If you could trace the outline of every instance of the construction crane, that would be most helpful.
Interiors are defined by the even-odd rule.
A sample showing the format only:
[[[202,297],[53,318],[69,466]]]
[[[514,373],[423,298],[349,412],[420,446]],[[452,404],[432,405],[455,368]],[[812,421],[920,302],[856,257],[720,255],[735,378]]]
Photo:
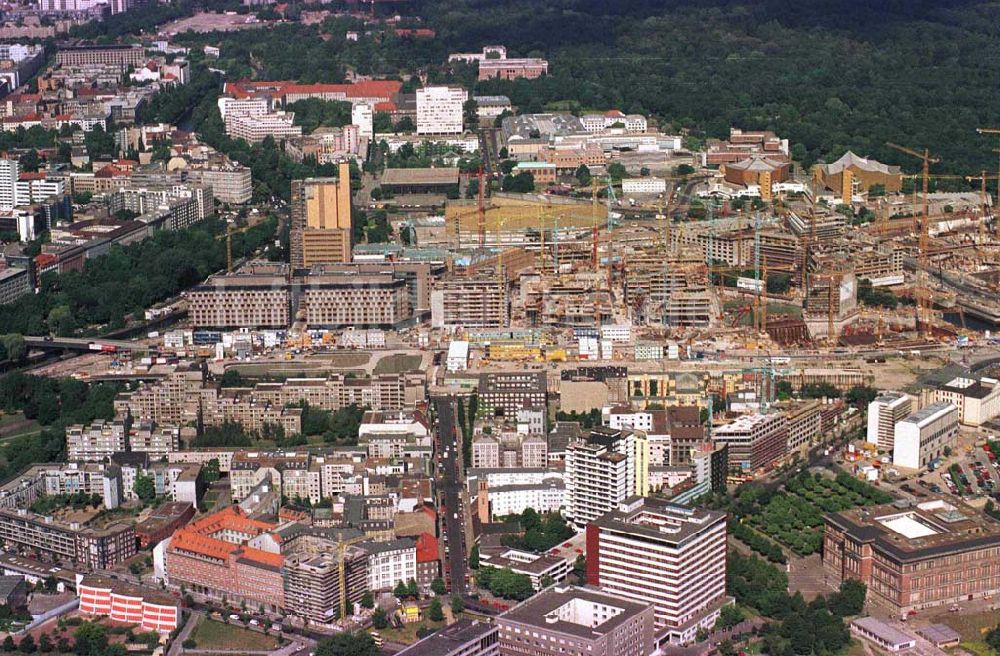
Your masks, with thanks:
[[[932,163],[940,163],[940,159],[930,155],[926,148],[921,152],[892,143],[886,143],[889,147],[922,160],[922,217],[919,235],[918,262],[918,284],[915,290],[918,297],[918,312],[917,316],[918,332],[922,329],[925,336],[929,338],[932,334],[931,317],[931,300],[928,285],[926,270],[928,263],[929,222],[929,207],[928,192],[930,172],[928,167]]]
[[[981,135],[994,135],[1000,137],[1000,128],[977,128],[977,132]],[[997,178],[998,182],[997,195],[998,203],[1000,203],[1000,156],[998,156]],[[994,151],[1000,153],[999,149]]]
[[[232,239],[233,234],[243,233],[257,225],[253,223],[249,223],[243,227],[235,230],[231,224],[227,224],[227,228],[225,233],[215,237],[216,240],[220,240],[225,239],[226,243],[227,272],[233,272]]]
[[[1000,175],[992,174],[988,175],[984,169],[979,176],[966,176],[965,179],[970,182],[978,181],[981,183],[980,196],[980,202],[981,206],[979,224],[981,237],[981,241],[985,241],[985,230],[987,217],[993,214],[987,211],[988,202],[987,185],[987,180],[1000,180]]]

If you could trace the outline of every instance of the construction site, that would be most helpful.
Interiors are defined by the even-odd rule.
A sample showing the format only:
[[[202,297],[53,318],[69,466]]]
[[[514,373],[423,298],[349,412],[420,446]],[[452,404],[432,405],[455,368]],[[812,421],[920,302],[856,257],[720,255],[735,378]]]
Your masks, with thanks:
[[[746,350],[841,348],[910,350],[959,340],[1000,323],[997,226],[989,187],[997,183],[999,175],[939,176],[929,171],[939,160],[928,153],[889,144],[912,158],[920,172],[911,174],[848,153],[837,162],[813,169],[791,192],[762,175],[749,188],[759,195],[750,209],[725,194],[693,194],[699,189],[718,190],[722,184],[706,173],[683,194],[674,193],[685,183],[644,203],[622,203],[610,178],[597,179],[574,198],[544,194],[479,194],[475,200],[448,202],[437,230],[418,232],[418,245],[451,252],[453,301],[438,326],[489,326],[554,330],[596,327],[611,323],[630,324],[639,335],[694,341],[709,335]],[[470,322],[461,299],[464,286],[493,297],[484,303],[496,309]],[[932,189],[947,179],[977,191],[942,192]]]

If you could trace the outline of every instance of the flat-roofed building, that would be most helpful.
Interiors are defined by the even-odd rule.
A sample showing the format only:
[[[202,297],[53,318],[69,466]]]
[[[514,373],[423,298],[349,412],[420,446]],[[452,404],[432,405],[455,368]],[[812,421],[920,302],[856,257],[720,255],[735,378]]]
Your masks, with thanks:
[[[130,67],[138,69],[147,63],[144,47],[140,44],[117,45],[113,44],[104,44],[102,45],[89,45],[59,46],[56,55],[56,63],[63,66],[114,65],[124,69]]]
[[[959,411],[959,420],[961,424],[969,426],[978,427],[1000,415],[1000,381],[994,378],[984,377],[977,380],[972,378],[961,376],[955,378],[934,390],[933,396],[934,402],[946,402],[956,406]]]
[[[493,275],[477,275],[465,277],[455,277],[436,281],[431,295],[431,325],[440,328],[475,327],[499,327],[507,325],[509,314],[506,292]]]
[[[66,439],[67,457],[69,461],[92,462],[101,462],[115,453],[123,452],[128,450],[128,435],[132,424],[129,415],[111,421],[97,420],[89,425],[74,425],[66,427]]]
[[[654,605],[658,635],[666,634],[671,643],[685,644],[693,641],[699,628],[712,628],[722,605],[731,601],[726,595],[726,514],[721,512],[690,508],[658,499],[633,497],[594,521],[586,529],[587,582],[617,597]]]
[[[912,405],[912,399],[906,393],[895,391],[882,391],[873,401],[869,403],[867,417],[867,442],[881,451],[888,452],[893,449],[896,424],[911,413]]]
[[[507,80],[512,80],[520,78],[531,79],[537,78],[548,73],[548,61],[540,58],[512,58],[494,59],[486,58],[479,61],[478,79],[481,81],[496,78]]]
[[[825,515],[823,559],[827,583],[836,589],[846,579],[855,579],[867,585],[869,602],[886,607],[894,614],[904,615],[913,610],[966,602],[971,599],[989,598],[1000,593],[1000,523],[984,513],[958,501],[937,498],[913,505],[904,502],[849,510]]]
[[[501,656],[497,625],[491,622],[461,618],[455,622],[397,653],[397,656]]]
[[[429,86],[416,89],[416,122],[417,134],[460,134],[463,130],[463,117],[464,105],[468,98],[468,93],[463,87],[445,86]]]
[[[500,654],[504,656],[560,656],[566,654],[586,654],[590,656],[646,656],[655,650],[653,608],[647,603],[627,599],[622,596],[588,588],[556,587],[549,588],[514,607],[497,618],[500,634]]]
[[[953,446],[958,436],[959,414],[957,407],[947,402],[937,402],[926,406],[902,419],[894,427],[893,465],[910,469],[921,469],[933,460],[944,455],[944,450]]]
[[[293,268],[311,267],[315,264],[333,262],[347,262],[351,260],[352,234],[351,195],[349,165],[345,162],[340,162],[338,178],[313,178],[292,181],[291,196],[291,209],[290,260]]]
[[[713,428],[712,440],[718,446],[728,446],[728,463],[730,470],[744,473],[770,467],[787,454],[788,444],[788,421],[784,414],[755,414],[741,416],[731,423]]]
[[[227,328],[258,327],[284,328],[290,325],[290,292],[285,274],[277,271],[266,271],[256,268],[249,268],[233,273],[211,276],[203,283],[194,287],[187,294],[191,322],[197,327]]]
[[[381,186],[388,189],[397,194],[445,194],[452,190],[457,190],[459,182],[459,168],[414,168],[410,169],[388,168],[384,171],[381,181]]]

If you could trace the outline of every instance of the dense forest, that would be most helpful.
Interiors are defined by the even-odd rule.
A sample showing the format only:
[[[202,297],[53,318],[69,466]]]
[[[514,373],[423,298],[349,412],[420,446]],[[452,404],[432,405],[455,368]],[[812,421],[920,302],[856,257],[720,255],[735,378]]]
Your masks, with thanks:
[[[918,162],[885,146],[890,141],[919,149],[926,147],[943,160],[934,170],[966,174],[996,168],[995,141],[977,134],[976,128],[1000,125],[998,63],[994,50],[1000,31],[1000,6],[982,1],[866,0],[856,2],[765,0],[635,0],[613,3],[596,0],[555,0],[541,5],[531,0],[418,0],[412,7],[437,34],[433,39],[400,39],[390,32],[364,35],[356,42],[342,38],[345,31],[366,29],[354,19],[330,18],[320,26],[285,24],[247,38],[242,34],[185,34],[177,39],[186,45],[217,44],[223,52],[218,64],[231,79],[246,76],[314,82],[342,82],[346,69],[387,78],[424,68],[430,81],[475,84],[476,94],[507,94],[522,111],[607,109],[612,107],[653,116],[666,130],[686,129],[696,146],[701,138],[726,136],[730,126],[774,130],[795,144],[795,156],[806,163],[838,157],[848,149],[917,171]],[[551,61],[551,75],[538,80],[475,82],[468,65],[447,66],[447,52],[474,50],[491,43],[504,43],[512,56],[545,56]]]

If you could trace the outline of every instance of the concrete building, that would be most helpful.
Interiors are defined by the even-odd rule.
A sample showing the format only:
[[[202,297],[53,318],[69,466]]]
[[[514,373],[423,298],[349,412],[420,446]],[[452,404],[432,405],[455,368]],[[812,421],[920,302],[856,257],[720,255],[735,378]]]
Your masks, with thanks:
[[[504,289],[498,284],[495,276],[489,275],[468,277],[457,277],[436,281],[431,296],[431,322],[433,327],[444,328],[477,327],[498,327],[507,325],[509,315],[507,299]]]
[[[507,471],[528,471],[541,472],[537,478],[527,477],[528,480],[513,480],[509,482],[500,482],[500,477],[487,475],[475,480],[476,488],[470,483],[470,491],[475,493],[477,506],[481,511],[480,515],[487,523],[498,517],[504,517],[521,513],[529,507],[540,513],[559,512],[566,504],[566,490],[563,473],[552,470],[517,468],[506,468]]]
[[[115,622],[132,625],[138,625],[143,631],[154,631],[165,634],[175,630],[180,626],[181,612],[179,601],[164,593],[144,590],[121,581],[107,577],[91,575],[83,578],[77,586],[80,613],[93,617],[106,617]]]
[[[994,378],[983,377],[978,380],[966,377],[957,377],[934,390],[933,395],[933,401],[950,403],[958,408],[960,423],[967,426],[978,427],[1000,415],[1000,381]]]
[[[30,272],[27,268],[20,268],[8,267],[10,268],[0,269],[0,305],[6,305],[14,302],[21,297],[32,291]]]
[[[731,471],[746,473],[771,467],[787,454],[788,442],[788,420],[783,414],[752,414],[738,417],[735,421],[713,429],[712,440],[718,446],[728,446],[728,463]]]
[[[189,305],[189,315],[193,324],[200,328],[236,328],[240,327],[273,328],[287,328],[291,323],[290,303],[292,298],[285,274],[254,267],[245,267],[236,272],[211,276],[203,283],[192,288],[187,294]]]
[[[291,232],[290,239],[291,263],[293,268],[307,268],[319,263],[338,262],[347,262],[351,261],[352,235],[351,197],[349,166],[345,161],[339,165],[339,178],[314,178],[292,181],[291,202]]]
[[[471,462],[473,468],[500,468],[500,446],[498,441],[494,438],[488,435],[479,435],[472,440],[472,449]]]
[[[726,594],[726,514],[717,511],[697,510],[656,499],[633,497],[594,521],[587,528],[587,582],[619,598],[653,605],[658,633],[677,645],[693,642],[699,628],[712,628],[722,606],[730,601]]]
[[[158,459],[164,457],[170,453],[180,450],[180,429],[176,426],[160,426],[150,421],[142,421],[133,425],[128,433],[129,450],[133,452],[141,452],[149,454],[149,458]]]
[[[323,538],[317,539],[311,534],[294,539],[294,547],[284,554],[283,570],[284,574],[286,610],[289,614],[318,624],[333,624],[341,609],[340,571],[343,566],[346,598],[349,613],[355,602],[359,602],[368,589],[367,569],[368,557],[364,550],[354,545],[346,546],[341,552],[335,548],[336,541]]]
[[[626,178],[622,180],[622,193],[627,195],[630,194],[658,194],[665,193],[666,189],[666,179],[655,177],[641,177],[639,178]]]
[[[857,579],[868,586],[868,602],[885,607],[900,617],[914,610],[966,602],[971,599],[989,598],[1000,593],[1000,564],[995,555],[1000,547],[1000,523],[976,509],[952,500],[933,499],[914,505],[904,503],[862,508],[828,514],[825,518],[823,561],[828,584],[835,588],[845,579]]]
[[[132,524],[114,523],[100,529],[81,526],[77,523],[65,523],[21,509],[14,510],[0,509],[0,538],[5,544],[29,551],[44,559],[72,563],[87,570],[99,570],[108,569],[129,559],[136,554],[136,534]]]
[[[500,644],[497,624],[462,617],[455,622],[397,653],[397,656],[500,656]]]
[[[374,136],[373,124],[374,114],[374,104],[360,102],[352,105],[352,124],[358,127],[358,134],[360,138],[372,139]]]
[[[252,197],[252,180],[250,168],[236,164],[224,166],[215,166],[191,171],[194,177],[199,177],[204,184],[211,187],[214,196],[220,203],[241,204],[249,202]]]
[[[74,425],[66,427],[66,439],[67,457],[69,461],[92,462],[101,462],[115,453],[128,451],[128,438],[132,420],[127,416],[109,422],[102,420],[98,420],[88,426],[80,425]]]
[[[547,380],[544,372],[495,372],[479,374],[478,401],[480,410],[498,416],[516,418],[520,409],[526,407],[545,407],[547,399]]]
[[[56,55],[56,64],[63,66],[114,65],[124,69],[129,67],[139,68],[145,65],[147,61],[144,48],[141,44],[116,45],[111,43],[101,45],[89,45],[59,46]]]
[[[588,588],[556,587],[548,589],[519,604],[496,619],[500,634],[500,655],[505,656],[561,656],[565,654],[586,654],[590,656],[647,656],[655,651],[653,608],[647,603],[626,599],[621,596]]]
[[[899,421],[894,427],[893,465],[910,469],[921,469],[934,459],[943,456],[944,448],[953,446],[958,435],[959,421],[959,412],[957,407],[947,402],[936,402],[922,408]]]
[[[482,81],[495,78],[510,80],[521,78],[534,79],[548,73],[548,60],[537,58],[513,58],[493,59],[487,58],[479,61],[478,80]]]
[[[567,516],[580,530],[599,517],[609,512],[635,493],[637,437],[641,434],[628,430],[617,430],[601,428],[592,430],[585,440],[572,442],[566,447],[565,469]],[[648,481],[648,463],[646,476]]]
[[[912,399],[906,393],[894,391],[882,391],[873,401],[869,403],[867,415],[867,442],[875,447],[880,451],[889,452],[893,450],[896,424],[911,413]]]
[[[535,590],[540,591],[551,578],[551,583],[559,583],[565,580],[572,568],[572,562],[563,557],[554,556],[515,549],[502,549],[496,552],[491,549],[480,549],[480,565],[497,569],[508,569],[517,574],[528,576]]]
[[[917,643],[917,638],[899,629],[894,626],[874,617],[861,617],[852,621],[849,628],[852,634],[877,646],[880,650],[890,653],[896,653],[913,648]]]
[[[0,159],[0,210],[6,210],[13,209],[17,204],[17,184],[19,180],[19,161],[15,159]]]
[[[429,86],[418,89],[416,93],[416,120],[417,134],[459,134],[463,132],[463,113],[464,105],[468,98],[468,93],[464,88],[444,86]]]

